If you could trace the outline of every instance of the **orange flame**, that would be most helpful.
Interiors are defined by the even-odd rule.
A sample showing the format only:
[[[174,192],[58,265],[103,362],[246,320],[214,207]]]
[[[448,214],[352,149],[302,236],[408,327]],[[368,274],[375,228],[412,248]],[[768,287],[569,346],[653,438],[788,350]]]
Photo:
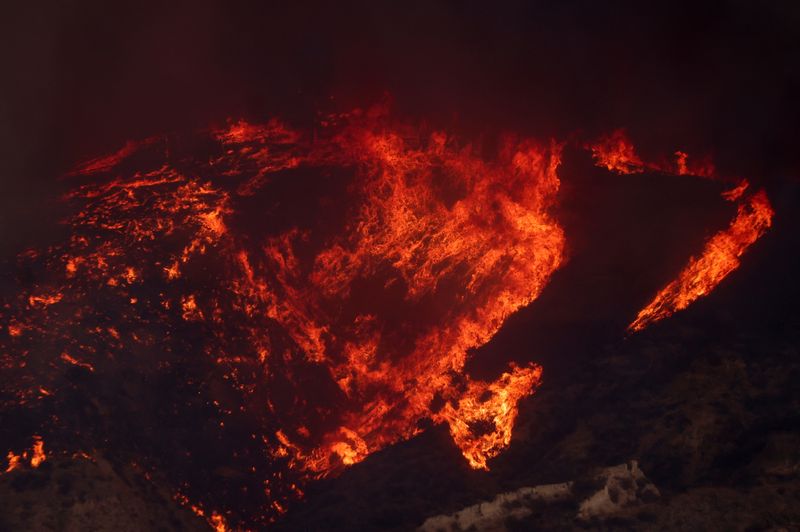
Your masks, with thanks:
[[[505,373],[496,381],[491,383],[469,382],[466,393],[459,399],[456,408],[448,403],[442,416],[449,423],[451,435],[465,457],[473,468],[488,470],[487,459],[496,456],[511,443],[511,432],[517,413],[517,403],[520,398],[531,393],[534,387],[539,384],[541,376],[541,367],[535,366],[528,368],[513,368],[512,373]]]
[[[623,128],[603,136],[594,142],[587,145],[592,153],[596,165],[618,174],[633,174],[651,171],[677,175],[687,175],[713,178],[715,174],[715,167],[708,158],[698,160],[690,159],[687,153],[679,150],[674,152],[674,160],[663,162],[644,161],[637,153],[634,145]]]
[[[32,449],[32,453],[30,463],[33,468],[38,468],[40,464],[46,460],[46,456],[44,450],[44,442],[40,436],[34,436],[34,441]]]
[[[636,173],[640,173],[646,171],[646,166],[636,153],[634,146],[623,129],[619,129],[608,135],[602,137],[597,141],[589,146],[595,160],[596,165],[606,168],[607,170],[625,174]]]
[[[8,465],[5,471],[7,473],[16,469],[21,466],[21,457],[15,454],[10,450],[7,455]]]
[[[23,465],[23,460],[27,460],[32,468],[38,468],[46,459],[46,455],[44,449],[44,440],[39,436],[34,434],[32,447],[30,451],[26,450],[19,456],[12,451],[8,451],[7,456],[8,464],[4,472],[7,473],[19,468]]]
[[[211,525],[215,532],[226,532],[228,529],[225,522],[224,518],[219,513],[213,512],[209,519]]]
[[[89,363],[81,361],[73,357],[67,353],[63,352],[60,357],[61,359],[69,364],[87,369],[91,372],[94,372],[94,367]]]
[[[750,184],[745,180],[740,180],[735,187],[720,194],[726,201],[739,201],[738,213],[728,228],[717,233],[708,241],[702,253],[698,258],[692,257],[676,279],[663,288],[647,306],[642,309],[627,329],[631,332],[640,331],[649,325],[686,308],[697,299],[711,292],[722,280],[740,266],[739,257],[770,228],[774,213],[765,192],[761,190],[748,196],[744,196]],[[679,175],[692,175],[716,179],[714,167],[708,160],[689,164],[687,153],[680,151],[675,152],[676,160],[674,166],[645,162],[636,155],[634,146],[623,130],[618,130],[590,145],[596,165],[621,174],[639,173],[648,170]]]
[[[687,308],[693,301],[711,292],[726,276],[739,267],[739,258],[771,225],[773,211],[764,191],[760,191],[750,197],[747,202],[739,205],[738,214],[727,229],[719,232],[708,241],[701,255],[696,258],[692,258],[676,279],[663,288],[648,305],[639,312],[636,318],[629,326],[629,331],[640,331],[650,324],[671,315],[675,312]]]
[[[56,281],[22,291],[4,328],[14,345],[49,335],[57,339],[61,361],[95,372],[94,364],[69,355],[73,352],[105,369],[101,357],[158,345],[153,323],[175,338],[173,327],[189,328],[204,340],[196,356],[206,356],[243,399],[258,398],[259,411],[276,419],[252,441],[263,442],[271,461],[290,468],[303,480],[334,474],[387,446],[418,434],[425,422],[447,425],[454,442],[472,468],[488,469],[490,461],[510,445],[520,401],[541,383],[542,367],[512,365],[489,383],[472,378],[465,370],[471,352],[489,342],[511,315],[535,301],[564,260],[565,234],[553,214],[560,185],[561,143],[507,139],[492,158],[442,132],[390,124],[386,115],[375,111],[330,117],[312,140],[274,120],[262,126],[239,122],[213,133],[212,159],[174,168],[167,157],[161,167],[136,172],[122,163],[138,149],[157,149],[154,138],[83,165],[76,172],[89,180],[65,196],[77,211],[67,222],[73,231],[67,243],[48,250]],[[764,191],[750,193],[746,180],[722,196],[739,204],[739,213],[728,228],[714,236],[699,255],[640,312],[629,328],[635,332],[680,310],[715,288],[739,263],[740,256],[770,227],[772,210]],[[321,228],[297,226],[251,235],[239,220],[248,199],[261,200],[288,172],[304,168],[326,173],[330,168],[352,171],[342,197],[327,202],[344,204],[341,222]],[[679,151],[663,164],[644,161],[621,129],[589,146],[597,165],[619,173],[656,172],[714,177],[713,166]],[[286,500],[303,492],[278,472],[266,488],[265,521],[286,511]],[[175,497],[219,531],[229,529],[223,514],[204,510],[183,495]],[[120,314],[88,329],[97,299]],[[33,387],[42,402],[60,397],[52,380]],[[43,440],[36,438],[30,459],[33,468],[45,460]],[[322,395],[304,378],[307,369],[330,387]],[[275,381],[290,398],[270,396]],[[18,467],[20,457],[9,453],[9,470]],[[211,402],[221,413],[228,416],[234,409]],[[219,418],[214,426],[232,426]],[[14,367],[26,365],[23,355]]]

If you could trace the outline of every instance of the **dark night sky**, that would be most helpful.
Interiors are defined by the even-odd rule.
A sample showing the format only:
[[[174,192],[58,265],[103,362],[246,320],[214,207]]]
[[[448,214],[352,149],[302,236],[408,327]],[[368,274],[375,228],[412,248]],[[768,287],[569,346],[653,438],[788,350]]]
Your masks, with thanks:
[[[60,188],[55,178],[76,161],[115,149],[129,139],[205,126],[234,116],[260,120],[275,114],[310,126],[317,111],[369,105],[388,93],[394,97],[396,113],[458,127],[470,134],[508,130],[539,136],[565,136],[575,131],[597,132],[625,125],[644,148],[677,145],[715,153],[720,165],[776,183],[797,172],[798,63],[800,11],[795,2],[720,2],[711,7],[694,2],[429,2],[299,3],[230,2],[110,3],[94,2],[19,3],[4,10],[0,53],[5,67],[0,99],[0,182],[1,191],[0,234],[3,252],[11,251],[53,232],[41,214],[52,210],[48,199]]]

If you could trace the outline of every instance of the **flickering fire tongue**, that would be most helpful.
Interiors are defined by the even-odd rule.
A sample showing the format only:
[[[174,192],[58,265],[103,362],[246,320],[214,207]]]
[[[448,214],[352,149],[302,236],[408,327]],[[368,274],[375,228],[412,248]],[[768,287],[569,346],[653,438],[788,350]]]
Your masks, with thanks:
[[[534,392],[542,376],[541,366],[511,364],[494,381],[477,380],[464,372],[470,351],[487,343],[513,313],[535,301],[564,260],[565,235],[553,213],[558,197],[562,143],[507,139],[489,159],[446,133],[392,123],[382,109],[325,118],[313,137],[274,121],[261,126],[238,121],[223,129],[203,132],[185,145],[164,137],[129,144],[115,154],[88,162],[70,174],[76,188],[64,198],[75,211],[67,221],[69,240],[44,251],[29,251],[19,259],[41,274],[34,285],[26,287],[4,306],[2,368],[11,378],[3,396],[16,404],[58,399],[67,389],[60,374],[72,370],[101,375],[116,367],[144,365],[151,378],[195,363],[187,385],[205,394],[221,431],[243,431],[249,447],[229,450],[237,460],[258,455],[268,466],[262,481],[265,522],[284,512],[287,501],[303,494],[297,484],[336,473],[382,448],[420,433],[427,422],[446,425],[469,466],[481,470],[510,443],[519,399]],[[709,292],[739,265],[739,257],[770,226],[772,213],[765,192],[748,193],[744,183],[725,197],[740,204],[738,215],[637,316],[629,328],[635,332],[682,309]],[[714,177],[711,165],[693,166],[685,153],[666,166],[644,163],[620,131],[591,145],[597,164],[619,173],[655,172]],[[279,192],[293,180],[325,190],[320,196],[307,191],[308,218],[288,223],[292,203]],[[220,513],[202,509],[215,503],[207,500],[192,507],[218,529],[225,526]],[[177,497],[188,505],[198,491],[188,480]],[[9,453],[9,470],[19,466],[18,454]],[[31,456],[44,460],[41,438]]]
[[[749,182],[742,179],[735,187],[721,194],[725,200],[738,202],[738,213],[728,228],[718,232],[707,242],[699,257],[692,257],[676,279],[663,288],[646,307],[641,310],[629,327],[630,331],[641,331],[649,324],[670,316],[675,312],[687,308],[693,301],[711,292],[719,283],[739,266],[739,257],[754,243],[758,240],[771,225],[773,212],[766,194],[763,189],[748,195]],[[713,179],[717,177],[713,166],[708,160],[698,164],[688,164],[688,154],[679,151],[675,152],[675,161],[662,164],[644,162],[638,156],[633,145],[621,129],[590,145],[596,164],[616,173],[628,174],[641,173],[647,170],[678,175],[695,175]]]

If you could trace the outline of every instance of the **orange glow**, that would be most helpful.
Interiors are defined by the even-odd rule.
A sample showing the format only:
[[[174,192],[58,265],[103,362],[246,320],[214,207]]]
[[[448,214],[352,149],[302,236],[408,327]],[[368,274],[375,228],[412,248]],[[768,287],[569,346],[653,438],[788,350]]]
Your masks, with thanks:
[[[30,462],[30,465],[34,468],[36,468],[47,459],[44,451],[44,442],[40,436],[34,436],[34,440]]]
[[[21,467],[26,460],[32,468],[38,468],[46,459],[46,455],[44,449],[44,440],[39,436],[34,434],[32,447],[30,451],[26,450],[19,456],[12,451],[8,451],[7,456],[8,464],[4,472],[7,473]]]
[[[746,180],[742,180],[738,185],[733,188],[722,193],[722,197],[728,201],[738,201],[744,194],[748,188],[749,184]]]
[[[34,295],[29,296],[28,301],[30,306],[34,307],[38,306],[43,307],[49,306],[59,302],[63,296],[61,293],[56,293],[52,294]]]
[[[171,280],[178,278],[180,274],[179,266],[177,260],[164,269],[168,279]]]
[[[635,152],[635,148],[623,130],[619,129],[606,136],[602,137],[596,142],[590,146],[596,165],[606,168],[607,170],[625,174],[645,172],[646,166]]]
[[[61,354],[60,358],[64,361],[72,365],[84,368],[94,373],[94,367],[90,363],[82,362],[65,352]]]
[[[175,494],[174,498],[178,503],[192,511],[196,515],[204,519],[214,532],[227,532],[231,530],[228,526],[223,516],[214,510],[208,517],[202,507],[192,503],[187,496],[179,492]]]
[[[77,272],[79,262],[78,258],[70,258],[66,263],[65,267],[68,278],[72,276]]]
[[[181,304],[183,311],[182,317],[186,320],[203,320],[203,314],[198,308],[195,298],[194,293],[182,298]]]
[[[212,527],[215,532],[226,532],[228,529],[225,522],[223,516],[215,512],[210,515],[209,521]]]
[[[511,443],[511,432],[517,413],[517,403],[520,398],[531,393],[540,382],[542,370],[538,365],[527,368],[512,368],[512,373],[505,373],[496,381],[491,383],[477,382],[469,382],[466,393],[459,399],[456,408],[448,403],[442,416],[448,422],[453,439],[461,449],[463,454],[473,468],[487,470],[487,459],[496,456]]]
[[[128,283],[133,283],[137,278],[136,270],[135,269],[131,267],[127,267],[124,272],[123,276]]]
[[[687,153],[680,151],[676,151],[675,154],[676,159],[675,163],[676,167],[674,171],[677,175],[687,175],[711,178],[715,176],[715,169],[712,163],[708,159],[704,160],[696,161],[694,159],[690,160]],[[653,169],[665,171],[671,173],[669,169],[662,168],[658,168],[652,165]]]
[[[156,138],[151,138],[138,142],[129,141],[124,146],[114,153],[109,155],[93,159],[80,165],[68,175],[88,175],[110,170],[142,147],[154,142]]]
[[[10,450],[7,455],[8,465],[5,471],[7,473],[16,469],[21,466],[21,457],[15,454]]]
[[[588,144],[596,165],[618,174],[634,174],[649,171],[675,175],[687,175],[703,177],[715,177],[715,167],[708,158],[696,160],[683,151],[674,152],[674,159],[663,162],[644,161],[636,152],[634,145],[627,135],[624,129],[619,129],[609,134],[601,137],[593,143]]]
[[[499,164],[487,164],[473,155],[468,147],[451,149],[447,135],[436,132],[412,146],[398,133],[355,128],[338,138],[342,151],[370,170],[362,182],[363,202],[348,232],[319,253],[307,283],[286,286],[291,298],[277,305],[272,312],[312,360],[326,364],[351,405],[340,426],[322,436],[323,443],[309,452],[298,452],[295,460],[300,466],[320,476],[358,462],[378,449],[419,432],[417,421],[425,417],[450,425],[454,440],[473,466],[486,468],[486,461],[508,445],[519,399],[531,392],[539,372],[517,369],[492,383],[470,382],[467,393],[491,389],[493,402],[477,405],[457,393],[452,376],[462,374],[468,351],[489,341],[508,316],[535,299],[563,259],[564,235],[548,212],[560,184],[555,171],[560,162],[560,146],[525,143],[505,146]],[[407,287],[405,302],[411,308],[433,295],[452,298],[452,308],[419,336],[406,352],[394,352],[384,337],[380,314],[360,314],[347,326],[334,332],[335,317],[321,312],[327,301],[348,301],[354,281],[376,274],[381,265],[390,266],[394,280]],[[290,249],[291,241],[285,237],[268,248],[267,255],[278,270],[295,268]],[[436,188],[442,172],[461,195],[453,200],[441,196]],[[494,424],[493,434],[473,435],[469,423],[489,416]],[[430,412],[430,405],[438,395],[454,405],[440,412]],[[446,280],[464,288],[452,294],[440,293],[440,284]]]

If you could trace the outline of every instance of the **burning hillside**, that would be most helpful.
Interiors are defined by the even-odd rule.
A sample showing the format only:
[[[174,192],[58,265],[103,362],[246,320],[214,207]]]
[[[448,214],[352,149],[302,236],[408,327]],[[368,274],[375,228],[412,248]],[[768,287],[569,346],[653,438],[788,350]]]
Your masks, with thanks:
[[[512,362],[492,380],[475,379],[464,369],[473,350],[488,343],[511,315],[535,301],[566,258],[567,237],[557,217],[563,142],[504,138],[491,154],[449,133],[394,122],[383,108],[325,117],[312,135],[274,120],[262,125],[240,121],[187,138],[163,137],[130,143],[116,153],[87,162],[66,177],[72,189],[64,198],[72,213],[64,222],[67,239],[48,249],[30,249],[15,259],[16,287],[3,301],[0,406],[5,413],[9,472],[25,463],[34,468],[49,453],[110,452],[173,485],[176,498],[220,529],[230,526],[262,526],[278,518],[312,480],[336,474],[381,449],[414,436],[433,425],[445,425],[471,468],[483,469],[510,444],[520,398],[534,393],[547,367]],[[721,228],[675,278],[636,314],[628,330],[635,332],[682,309],[709,292],[739,265],[740,256],[771,226],[772,211],[766,194],[743,183],[722,195],[738,204],[738,213],[728,228]],[[617,173],[651,172],[718,179],[709,163],[698,165],[682,151],[665,164],[644,163],[624,135],[618,132],[589,146],[597,164]]]

